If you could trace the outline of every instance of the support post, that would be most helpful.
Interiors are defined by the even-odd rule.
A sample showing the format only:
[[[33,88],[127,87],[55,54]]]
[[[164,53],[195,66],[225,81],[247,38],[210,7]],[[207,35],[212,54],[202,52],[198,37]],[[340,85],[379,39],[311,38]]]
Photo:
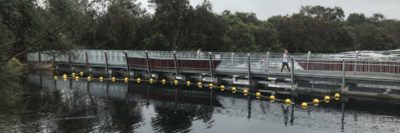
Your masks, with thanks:
[[[267,74],[269,70],[269,58],[270,52],[267,52],[265,62],[264,66],[265,65],[266,65],[265,67]]]
[[[52,57],[53,71],[53,75],[57,75],[57,71],[56,68],[57,70],[56,65],[56,60],[55,55],[53,52]]]
[[[212,82],[214,82],[214,78],[213,77],[214,73],[213,68],[213,63],[212,56],[212,52],[209,52],[209,63],[210,73],[212,80]]]
[[[150,80],[151,76],[151,69],[150,62],[148,54],[148,53],[147,49],[145,52],[146,60],[147,67],[148,77]]]
[[[309,70],[309,62],[311,54],[311,51],[308,51],[307,59],[306,70]]]
[[[175,70],[175,78],[174,76],[175,80],[177,75],[178,77],[178,66],[179,68],[176,56],[176,51],[173,51],[174,64]]]
[[[295,71],[294,64],[294,58],[292,57],[290,57],[291,61],[291,69],[292,67],[291,74],[291,80],[292,88],[295,82],[294,75],[295,74],[294,71]]]
[[[343,58],[342,63],[342,86],[341,90],[342,92],[345,91],[345,87],[346,83],[345,78],[345,73],[346,69],[345,71],[346,67],[345,61]]]
[[[73,72],[72,61],[71,56],[72,55],[68,54],[68,58],[70,67],[70,72],[72,73]]]
[[[108,60],[107,51],[104,51],[105,60],[106,66],[106,73],[107,77],[110,77],[109,70],[109,65]]]
[[[252,89],[251,76],[251,64],[250,57],[250,53],[247,54],[247,58],[248,72],[248,77],[249,89],[252,90],[254,89]]]
[[[124,53],[126,61],[126,64],[128,76],[127,76],[129,79],[130,75],[130,68],[128,54],[126,50]]]
[[[42,63],[41,56],[41,52],[38,52],[38,65],[40,69],[40,65],[42,64],[41,61]]]
[[[88,54],[89,53],[85,52],[86,63],[86,67],[88,75],[91,76],[90,67]]]
[[[354,66],[353,71],[356,72],[357,70],[357,66],[358,60],[359,52],[357,49],[355,56],[356,56],[354,61],[353,62],[353,68]]]
[[[232,52],[231,55],[231,64],[234,65],[234,54],[236,53]]]

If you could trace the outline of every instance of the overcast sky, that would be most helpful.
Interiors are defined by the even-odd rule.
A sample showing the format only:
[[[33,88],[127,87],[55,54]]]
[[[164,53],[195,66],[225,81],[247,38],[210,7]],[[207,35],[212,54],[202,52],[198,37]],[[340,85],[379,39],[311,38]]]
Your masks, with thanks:
[[[298,12],[301,6],[310,5],[319,5],[332,7],[337,6],[342,7],[346,14],[346,16],[350,13],[363,13],[367,16],[370,16],[374,13],[380,13],[384,14],[387,18],[396,19],[400,19],[400,0],[209,0],[212,4],[214,12],[220,13],[225,10],[237,11],[246,12],[252,12],[256,13],[259,19],[266,19],[274,15],[283,15],[290,14]],[[136,0],[142,3],[142,6],[147,8],[149,12],[154,12],[154,9],[149,9],[147,0]],[[198,4],[203,2],[205,0],[190,0],[192,6],[194,6]]]

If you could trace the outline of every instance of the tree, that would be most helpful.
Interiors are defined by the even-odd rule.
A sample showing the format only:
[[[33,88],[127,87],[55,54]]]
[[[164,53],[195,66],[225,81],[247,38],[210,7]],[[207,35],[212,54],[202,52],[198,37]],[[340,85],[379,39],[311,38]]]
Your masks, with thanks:
[[[173,50],[177,50],[179,45],[183,45],[178,42],[181,38],[182,39],[184,27],[187,23],[185,22],[189,21],[186,18],[187,14],[192,8],[190,5],[188,0],[150,0],[149,3],[152,3],[155,8],[155,12],[153,20],[154,28],[165,36],[171,46],[169,47]]]
[[[0,46],[5,48],[0,49],[0,53],[3,53],[1,58],[2,62],[7,62],[14,57],[20,57],[20,59],[24,59],[24,53],[35,51],[54,50],[65,51],[73,46],[68,41],[68,37],[63,30],[65,27],[65,23],[58,23],[57,18],[55,18],[34,2],[29,0],[17,0],[13,1],[2,1],[0,5],[3,7],[0,9],[1,25],[2,29],[7,35],[3,36],[10,36],[9,40],[5,43],[0,44]]]
[[[195,50],[201,47],[203,50],[218,51],[226,51],[228,46],[225,44],[223,38],[227,31],[227,26],[224,22],[223,18],[212,12],[211,5],[207,0],[205,2],[197,6],[193,10],[189,10],[185,20],[187,20],[187,25],[183,29],[183,37],[179,40],[180,44],[180,48],[184,50]]]
[[[394,40],[389,36],[381,29],[373,24],[369,23],[365,23],[360,25],[354,26],[354,27],[351,31],[354,35],[354,39],[356,40],[355,49],[366,50],[384,50],[396,48],[396,45],[394,44]]]
[[[344,12],[340,7],[336,7],[332,8],[320,6],[302,6],[300,11],[300,15],[301,14],[315,18],[320,20],[333,21],[342,21],[344,18],[345,17]]]
[[[351,13],[348,17],[346,21],[348,24],[353,25],[359,25],[363,23],[367,22],[367,19],[364,15],[364,14]]]

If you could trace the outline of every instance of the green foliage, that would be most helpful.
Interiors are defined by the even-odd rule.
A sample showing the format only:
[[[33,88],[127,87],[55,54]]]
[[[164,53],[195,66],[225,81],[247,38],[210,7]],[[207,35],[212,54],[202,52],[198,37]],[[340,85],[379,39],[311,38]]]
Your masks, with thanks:
[[[387,19],[382,14],[378,14],[368,17],[363,14],[352,13],[346,18],[343,10],[339,7],[307,6],[302,7],[299,12],[291,15],[270,17],[267,21],[259,20],[254,13],[236,12],[225,11],[221,14],[212,13],[212,4],[207,0],[196,6],[191,6],[189,0],[149,0],[150,6],[156,10],[154,14],[147,13],[145,9],[141,8],[139,3],[134,0],[45,0],[41,2],[26,0],[6,0],[0,2],[0,48],[1,56],[3,63],[23,53],[31,51],[54,50],[69,50],[75,48],[108,49],[136,49],[159,50],[195,50],[199,48],[209,51],[230,51],[253,52],[278,51],[285,48],[292,52],[337,52],[351,50],[381,50],[399,48],[400,21]]]
[[[0,91],[0,110],[1,108],[8,109],[6,108],[11,108],[17,104],[20,100],[22,92],[21,87],[18,83],[19,83],[20,78],[23,66],[21,62],[15,58],[12,58],[11,60],[1,66],[0,67],[0,74],[1,72],[0,79],[0,84],[1,82]]]
[[[73,37],[68,33],[70,28],[67,28],[66,24],[61,22],[60,19],[65,19],[61,17],[57,18],[52,14],[57,14],[62,15],[69,14],[69,12],[55,12],[60,11],[49,7],[45,9],[39,8],[36,2],[29,0],[5,0],[0,2],[0,30],[1,36],[0,40],[1,44],[0,43],[1,62],[7,62],[15,57],[19,57],[20,59],[24,59],[24,53],[32,51],[55,50],[66,51],[64,50],[72,48],[70,41]],[[64,10],[65,3],[59,4],[58,5],[63,7]]]
[[[241,52],[250,51],[259,52],[263,51],[274,50],[279,47],[278,34],[276,29],[269,22],[256,19],[255,14],[251,13],[238,13],[232,14],[226,10],[223,14],[223,17],[228,26],[228,30],[227,34],[225,38],[225,43],[229,44],[229,51],[243,51]]]
[[[156,33],[150,36],[150,37],[145,39],[144,42],[145,45],[144,46],[145,48],[143,49],[161,50],[168,49],[168,47],[170,47],[168,40],[165,38],[163,34],[159,33]]]
[[[301,14],[315,18],[319,20],[332,21],[342,21],[344,18],[345,17],[344,12],[340,7],[336,7],[332,8],[320,6],[303,6],[300,11],[300,15]]]

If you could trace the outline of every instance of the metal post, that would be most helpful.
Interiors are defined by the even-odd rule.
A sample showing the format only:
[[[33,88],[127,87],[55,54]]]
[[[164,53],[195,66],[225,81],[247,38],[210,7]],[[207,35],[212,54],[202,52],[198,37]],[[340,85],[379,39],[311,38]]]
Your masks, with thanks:
[[[295,71],[294,64],[294,58],[292,57],[290,57],[291,61],[291,69],[292,67],[291,74],[291,83],[293,88],[293,84],[295,83],[294,74],[295,74],[294,71]]]
[[[345,71],[346,67],[345,61],[343,58],[342,63],[342,89],[341,89],[343,93],[345,86],[346,83],[345,82],[345,73],[346,69]]]
[[[52,55],[53,59],[52,61],[53,65],[53,75],[57,75],[56,64],[56,60],[54,52]]]
[[[232,52],[231,55],[231,64],[234,65],[234,54],[236,53]]]
[[[212,80],[213,83],[214,81],[213,74],[214,76],[213,67],[212,54],[212,52],[209,52],[209,64],[210,72]]]
[[[146,58],[147,70],[149,78],[150,80],[151,76],[151,68],[150,64],[151,66],[149,59],[148,52],[146,49],[145,54]]]
[[[247,57],[248,72],[248,77],[249,89],[252,90],[251,85],[252,87],[251,78],[251,66],[250,57],[250,53],[248,53],[247,55],[248,59]]]
[[[129,79],[130,76],[130,68],[128,54],[126,50],[124,53],[125,54],[126,64],[128,76]]]
[[[174,64],[175,70],[175,78],[176,80],[176,76],[178,75],[178,66],[179,68],[176,56],[176,51],[173,51]]]
[[[311,51],[308,51],[307,59],[306,70],[309,70],[309,62],[311,54]]]
[[[356,56],[354,61],[353,59],[353,71],[357,72],[355,71],[357,71],[357,66],[358,60],[359,52],[357,49],[356,53],[355,57]]]
[[[104,51],[105,60],[106,66],[106,73],[107,77],[110,77],[109,72],[109,67],[108,60],[107,51]]]
[[[41,52],[38,52],[38,66],[40,70],[40,65],[42,64],[41,61],[42,63],[41,58]]]
[[[85,52],[86,64],[86,68],[89,75],[90,76],[91,74],[90,69],[90,65],[89,67],[90,63],[89,65],[89,59],[88,54],[89,53]]]
[[[266,72],[268,72],[269,68],[269,58],[270,52],[267,52],[265,62],[264,66],[265,65]]]
[[[68,54],[68,58],[70,67],[70,71],[73,72],[72,61],[71,56],[72,55]]]

